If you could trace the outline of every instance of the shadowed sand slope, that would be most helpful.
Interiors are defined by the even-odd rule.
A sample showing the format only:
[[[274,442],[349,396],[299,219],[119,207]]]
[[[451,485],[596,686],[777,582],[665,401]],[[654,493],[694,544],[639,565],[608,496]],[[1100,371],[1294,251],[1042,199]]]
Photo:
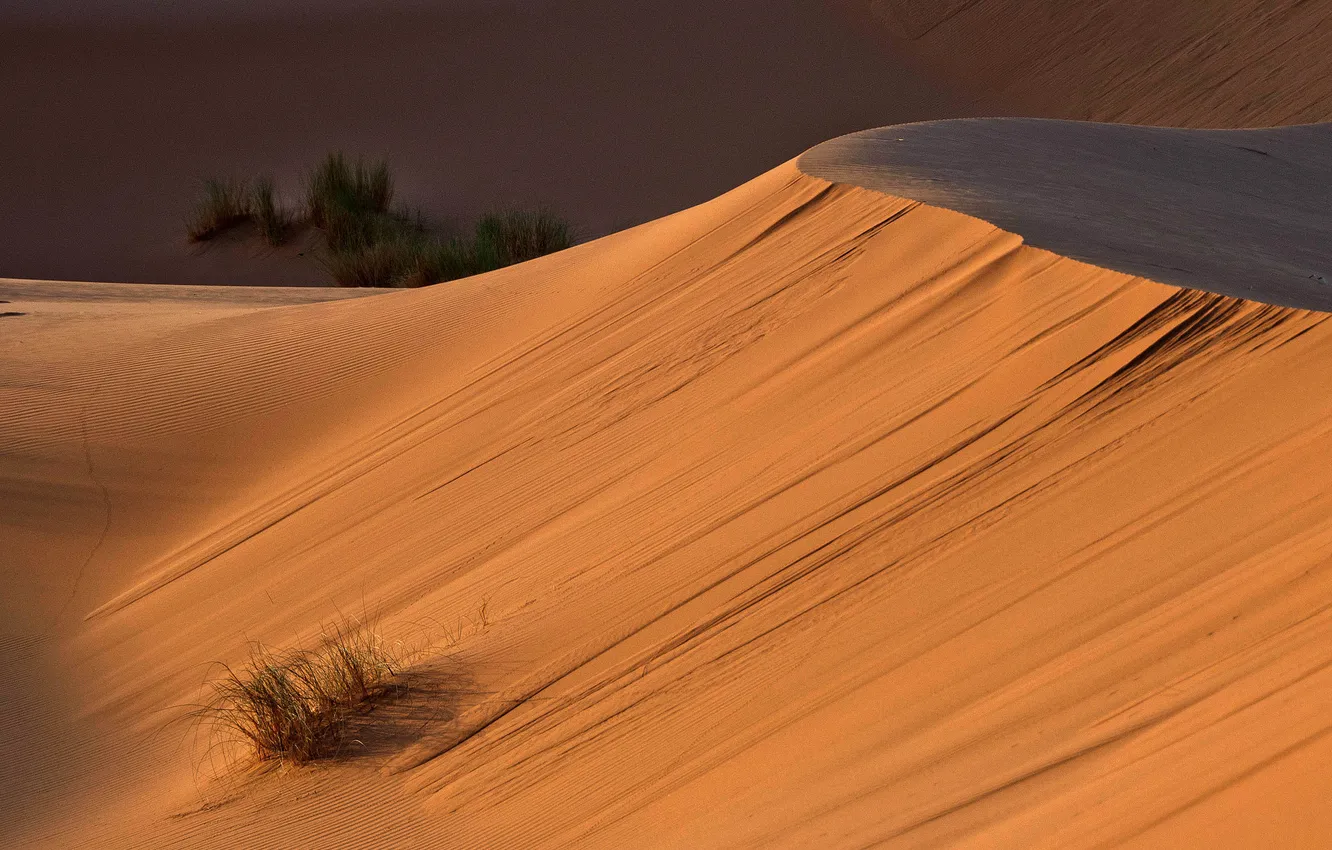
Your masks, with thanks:
[[[1324,0],[1202,0],[1165,4],[1152,0],[1081,0],[1077,2],[1031,2],[1027,0],[834,0],[857,13],[865,25],[881,33],[892,56],[912,56],[981,97],[992,114],[1018,114],[1067,119],[1200,127],[1247,127],[1332,120],[1332,52],[1327,51],[1327,33],[1332,25],[1332,4]]]
[[[1054,255],[975,217],[802,174],[792,162],[706,205],[548,258],[443,287],[321,303],[90,305],[73,286],[56,301],[15,303],[22,316],[0,319],[0,546],[6,554],[0,660],[8,734],[0,739],[0,840],[10,846],[367,847],[1103,846],[1107,844],[1290,846],[1332,830],[1322,799],[1332,747],[1332,495],[1324,471],[1332,460],[1332,329],[1326,315],[1175,288]],[[378,611],[388,628],[457,623],[441,689],[369,718],[343,761],[287,774],[221,773],[180,721],[212,661],[242,659],[247,639],[306,640],[336,609]]]
[[[912,198],[979,217],[1024,237],[1029,244],[1098,265],[1166,282],[1259,301],[1309,309],[1332,310],[1332,206],[1332,124],[1248,131],[1201,131],[1024,119],[976,119],[925,123],[864,131],[821,144],[799,158],[801,170],[818,177]]]

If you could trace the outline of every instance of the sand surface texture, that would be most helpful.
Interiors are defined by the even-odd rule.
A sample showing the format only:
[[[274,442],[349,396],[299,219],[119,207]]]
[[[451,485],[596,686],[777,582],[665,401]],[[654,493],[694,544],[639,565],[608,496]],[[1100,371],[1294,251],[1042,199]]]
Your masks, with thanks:
[[[1050,123],[968,122],[895,128],[821,148],[698,206],[520,266],[442,286],[384,293],[0,281],[0,846],[31,848],[1319,847],[1332,832],[1326,801],[1332,752],[1332,314],[1286,306],[1297,271],[1322,261],[1309,230],[1327,214],[1307,199],[1331,194],[1324,160],[1306,152],[1319,128],[1284,128],[1243,152],[1221,135],[1161,135]],[[340,757],[295,770],[250,769],[190,716],[218,663],[243,663],[249,641],[308,646],[339,612],[375,614],[384,633],[428,641],[406,696],[358,719]],[[1239,1],[1213,5],[1239,80],[1281,55],[1247,49],[1324,4],[1274,4],[1268,16]],[[918,43],[1019,3],[958,3],[951,23],[905,17]],[[905,162],[885,139],[929,137],[972,164],[961,176],[923,153]],[[1123,257],[1167,258],[1202,289],[1186,289],[1136,274]],[[987,148],[1017,138],[1050,152],[1048,177]],[[1249,89],[1221,89],[1210,123],[1237,123],[1251,114]],[[1151,109],[1194,125],[1196,101],[1165,87]],[[1023,242],[1062,221],[1060,249],[1101,266]],[[1290,89],[1315,112],[1328,86]],[[1128,63],[1116,90],[1146,99]],[[965,213],[991,203],[1000,225]],[[1215,163],[1211,183],[1185,166]],[[1149,234],[1116,214],[1158,222]]]

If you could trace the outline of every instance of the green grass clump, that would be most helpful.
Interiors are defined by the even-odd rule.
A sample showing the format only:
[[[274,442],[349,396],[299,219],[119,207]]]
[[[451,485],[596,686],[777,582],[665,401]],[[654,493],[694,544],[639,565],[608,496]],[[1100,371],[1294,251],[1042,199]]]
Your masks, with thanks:
[[[470,246],[458,240],[443,240],[420,231],[410,231],[387,235],[330,253],[325,264],[336,284],[343,286],[398,287],[418,287],[461,278],[489,270],[479,266]]]
[[[469,242],[459,239],[446,240],[430,236],[418,225],[402,217],[357,217],[345,212],[331,212],[326,235],[330,251],[326,264],[335,282],[343,286],[414,287],[454,280],[494,270],[565,249],[573,243],[567,224],[549,212],[511,212],[486,215],[476,223],[474,239]]]
[[[333,252],[355,251],[380,242],[419,236],[425,232],[423,227],[415,217],[403,210],[393,212],[361,211],[335,206],[327,210],[322,228],[328,248]]]
[[[487,270],[478,266],[473,248],[461,240],[428,239],[421,242],[404,266],[402,274],[395,283],[400,286],[417,287],[464,278]]]
[[[251,215],[251,199],[248,187],[244,181],[209,179],[204,181],[204,195],[196,204],[187,221],[187,234],[191,242],[206,241],[249,219]]]
[[[201,712],[224,732],[246,744],[258,760],[301,764],[338,753],[350,720],[371,702],[393,693],[402,658],[376,632],[357,622],[346,620],[326,628],[321,644],[314,650],[275,651],[259,643],[252,645],[249,662],[239,670],[223,665],[224,675],[212,682],[213,698]]]
[[[294,223],[292,214],[277,200],[275,187],[271,178],[261,176],[252,187],[250,208],[261,237],[271,247],[278,247],[284,244]]]
[[[334,282],[341,286],[358,287],[382,287],[398,285],[399,281],[405,279],[421,251],[418,240],[405,235],[400,235],[390,238],[379,238],[343,247],[342,250],[331,250],[325,264]]]
[[[306,213],[311,223],[320,228],[328,228],[331,215],[338,211],[357,217],[368,217],[388,213],[394,196],[394,184],[387,163],[383,161],[372,163],[360,158],[352,162],[340,151],[329,155],[313,171],[307,181],[306,200]]]
[[[351,159],[341,152],[331,153],[311,171],[306,180],[303,221],[321,230],[327,250],[319,257],[337,285],[365,287],[422,286],[484,273],[570,247],[574,243],[568,225],[550,212],[507,212],[483,216],[476,224],[471,240],[447,239],[429,233],[421,214],[392,208],[396,188],[387,162]],[[205,193],[189,223],[190,241],[203,241],[238,223],[253,219],[261,238],[274,247],[284,244],[297,221],[279,202],[272,179],[260,178],[251,188],[246,183],[211,180],[205,182]]]
[[[572,245],[572,237],[568,225],[548,211],[527,212],[511,211],[483,216],[476,224],[473,250],[475,267],[482,270],[490,270],[522,262],[565,249]]]

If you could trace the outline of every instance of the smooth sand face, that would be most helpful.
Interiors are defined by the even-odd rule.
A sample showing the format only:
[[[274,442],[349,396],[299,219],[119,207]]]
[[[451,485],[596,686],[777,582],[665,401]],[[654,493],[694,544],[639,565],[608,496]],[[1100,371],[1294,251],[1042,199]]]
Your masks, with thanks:
[[[542,3],[450,2],[412,11],[412,4],[315,15],[302,6],[289,19],[255,20],[236,9],[230,22],[163,13],[157,23],[29,25],[0,22],[6,57],[0,65],[0,109],[9,119],[0,140],[0,275],[12,277],[208,284],[314,284],[328,281],[321,267],[289,249],[273,256],[250,245],[218,244],[196,257],[183,242],[183,219],[204,177],[272,173],[289,194],[297,196],[303,171],[334,148],[386,157],[395,165],[403,201],[460,224],[493,207],[552,205],[585,236],[598,236],[707,200],[835,135],[898,121],[971,114],[961,100],[901,64],[887,60],[872,39],[813,0],[715,2],[568,0]]]

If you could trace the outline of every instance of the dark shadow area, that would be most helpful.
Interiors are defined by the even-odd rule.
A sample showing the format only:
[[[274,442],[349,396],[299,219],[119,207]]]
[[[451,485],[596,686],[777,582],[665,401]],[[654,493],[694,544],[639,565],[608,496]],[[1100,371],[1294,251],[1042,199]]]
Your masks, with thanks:
[[[0,846],[15,846],[29,829],[39,829],[44,818],[73,807],[80,788],[93,780],[84,761],[92,732],[75,718],[74,700],[61,676],[62,666],[54,640],[41,637],[19,637],[0,634],[0,716],[5,724],[0,739]]]
[[[882,124],[969,113],[966,105],[894,59],[818,0],[650,0],[629,4],[604,0],[563,0],[540,3],[442,3],[418,10],[363,8],[342,15],[300,15],[259,24],[240,18],[194,22],[173,17],[124,25],[0,23],[0,108],[8,119],[0,145],[0,277],[179,283],[322,284],[327,276],[315,263],[282,268],[234,251],[191,257],[183,235],[184,219],[203,178],[271,174],[283,199],[296,200],[303,171],[331,149],[387,159],[399,179],[399,198],[435,219],[465,223],[493,210],[549,208],[569,221],[580,239],[599,236],[710,199],[835,135]]]
[[[337,754],[322,761],[379,761],[394,757],[411,745],[448,735],[467,700],[474,692],[474,684],[460,662],[445,658],[417,666],[399,675],[386,695],[368,704],[349,724]]]

